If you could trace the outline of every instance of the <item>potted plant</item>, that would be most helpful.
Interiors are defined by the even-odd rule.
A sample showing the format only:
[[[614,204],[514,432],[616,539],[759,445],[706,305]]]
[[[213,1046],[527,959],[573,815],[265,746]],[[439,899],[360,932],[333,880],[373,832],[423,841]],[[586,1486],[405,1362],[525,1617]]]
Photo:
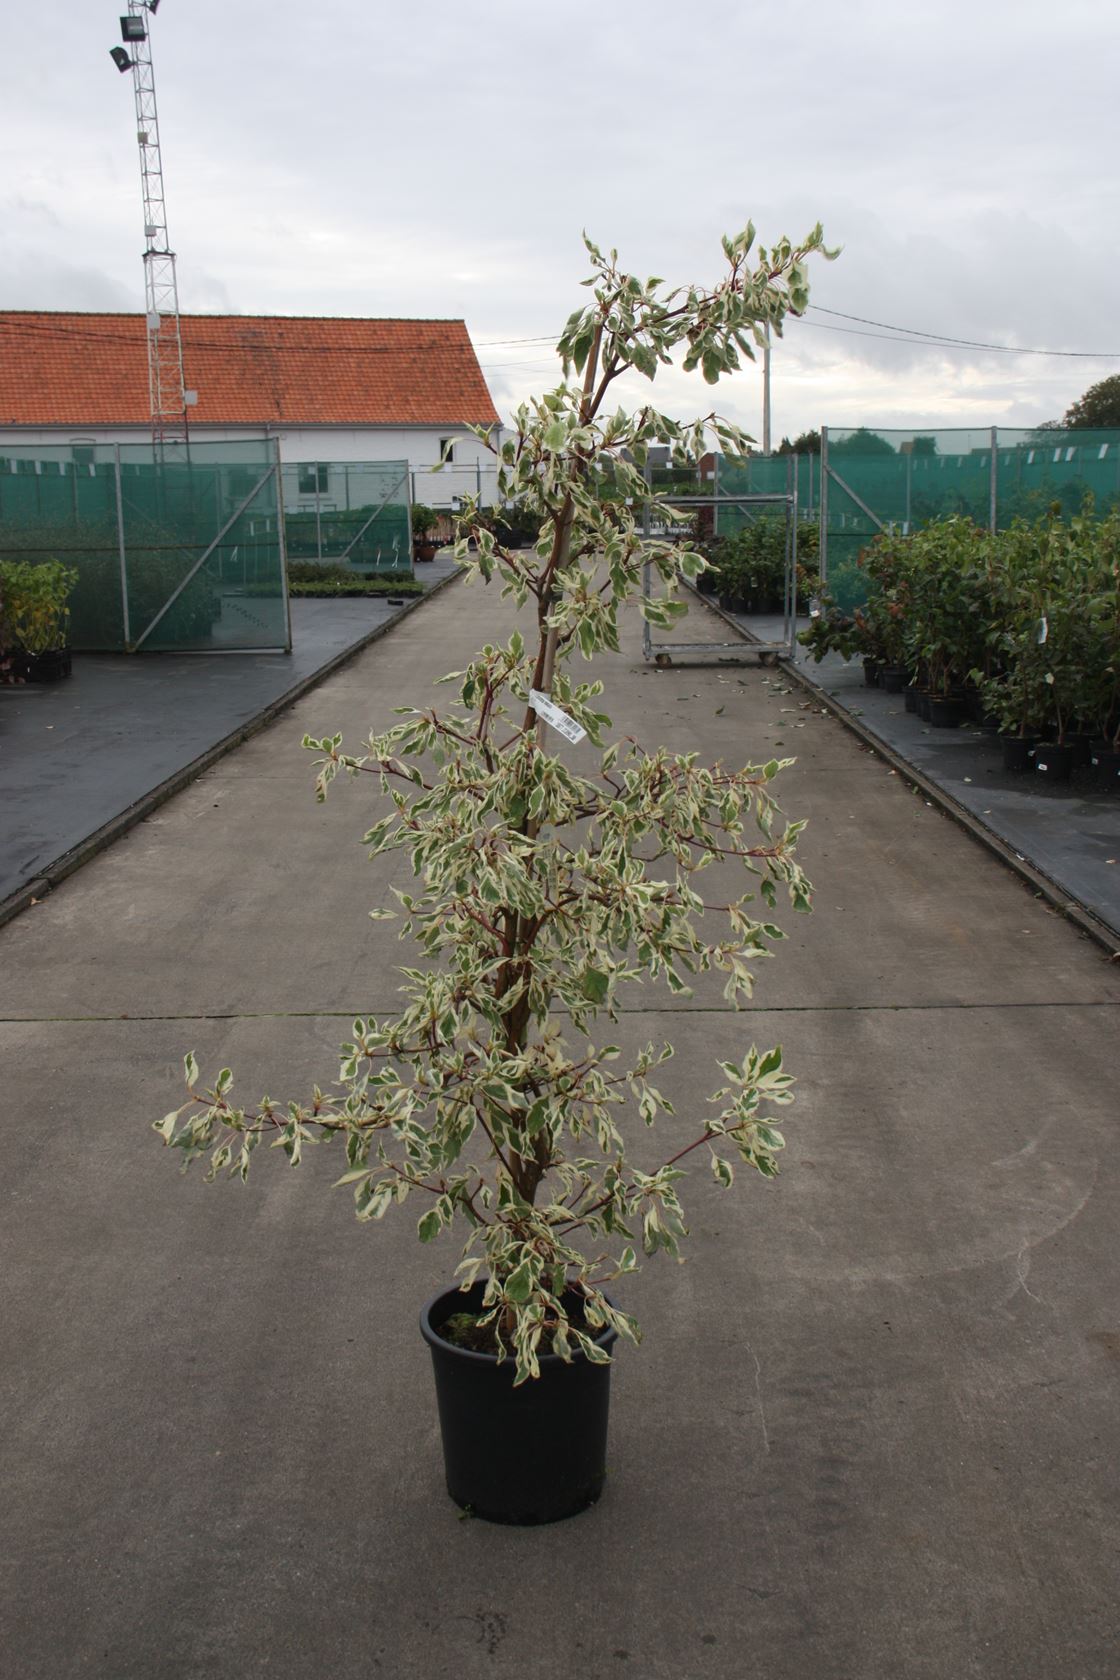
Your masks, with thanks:
[[[834,653],[847,661],[855,657],[859,644],[859,634],[852,616],[842,611],[828,591],[824,590],[819,594],[817,612],[811,615],[810,624],[797,635],[798,643],[808,651],[817,665],[829,654]]]
[[[0,565],[0,686],[14,686],[22,680],[14,668],[14,664],[10,650],[11,634],[7,622],[5,594],[5,582],[1,562]]]
[[[414,558],[418,561],[429,562],[434,560],[438,546],[434,532],[438,522],[438,516],[433,508],[421,503],[413,503],[411,507],[411,522]]]
[[[10,643],[9,659],[17,676],[28,682],[56,681],[71,674],[71,657],[66,645],[70,613],[69,598],[79,575],[76,569],[54,559],[43,561],[0,561],[0,587],[5,599],[5,637]]]
[[[614,1018],[626,985],[646,975],[681,993],[696,972],[722,971],[725,998],[735,1006],[751,996],[751,965],[782,933],[770,918],[780,889],[802,910],[810,894],[794,850],[802,824],[780,819],[772,786],[784,763],[713,764],[630,738],[607,742],[602,681],[580,679],[573,662],[619,646],[619,614],[633,600],[650,623],[669,627],[687,609],[674,592],[704,564],[694,548],[643,539],[632,514],[646,495],[644,468],[653,443],[704,453],[707,434],[739,456],[749,440],[717,416],[685,426],[647,405],[609,415],[604,403],[614,381],[631,370],[651,379],[676,349],[713,384],[807,298],[806,258],[824,247],[819,226],[800,244],[756,250],[753,227],[724,243],[728,269],[716,287],[672,290],[627,275],[589,240],[592,300],[570,317],[559,342],[566,383],[521,407],[496,452],[498,494],[539,511],[542,533],[532,552],[504,548],[468,502],[455,552],[471,578],[498,582],[532,626],[484,648],[451,677],[456,697],[448,710],[414,709],[351,755],[338,734],[304,743],[319,755],[318,796],[342,773],[372,781],[385,806],[364,839],[372,854],[406,851],[417,883],[372,914],[403,917],[401,935],[418,945],[419,965],[404,969],[403,1008],[394,1019],[357,1019],[342,1058],[340,1089],[282,1105],[238,1106],[228,1068],[203,1090],[193,1056],[187,1057],[188,1100],[155,1126],[185,1162],[207,1155],[210,1177],[247,1174],[255,1148],[268,1138],[296,1165],[308,1144],[340,1142],[358,1219],[371,1222],[403,1202],[419,1208],[418,1237],[428,1243],[456,1224],[467,1236],[456,1278],[425,1307],[421,1326],[434,1358],[449,1492],[462,1505],[499,1522],[540,1522],[566,1516],[594,1500],[602,1487],[611,1342],[639,1339],[638,1324],[606,1291],[636,1268],[636,1252],[677,1254],[686,1230],[678,1189],[688,1160],[707,1160],[718,1185],[731,1185],[736,1160],[772,1178],[783,1140],[768,1111],[792,1100],[780,1047],[761,1051],[737,1033],[705,1118],[676,1131],[650,1160],[620,1108],[647,1127],[673,1110],[655,1082],[671,1046],[623,1047],[589,1036],[597,1021]],[[576,769],[571,744],[585,734],[596,751],[592,767]],[[666,591],[647,600],[640,583],[648,562]],[[715,936],[699,920],[709,910],[725,917]],[[604,499],[604,481],[627,491]]]

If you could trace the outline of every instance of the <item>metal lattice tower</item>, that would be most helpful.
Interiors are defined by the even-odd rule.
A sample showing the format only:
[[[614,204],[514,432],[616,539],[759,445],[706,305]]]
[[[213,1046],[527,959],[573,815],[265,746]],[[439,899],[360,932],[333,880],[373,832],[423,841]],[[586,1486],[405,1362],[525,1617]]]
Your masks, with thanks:
[[[142,185],[145,244],[144,257],[146,330],[152,435],[154,446],[187,441],[188,433],[175,253],[170,250],[153,66],[147,23],[160,0],[128,0],[128,19],[121,20],[131,60]]]

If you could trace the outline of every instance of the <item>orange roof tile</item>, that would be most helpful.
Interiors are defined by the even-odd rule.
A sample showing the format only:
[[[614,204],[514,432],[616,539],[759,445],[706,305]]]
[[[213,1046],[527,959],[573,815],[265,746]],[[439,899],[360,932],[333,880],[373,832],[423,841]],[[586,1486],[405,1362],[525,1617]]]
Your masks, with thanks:
[[[463,321],[315,317],[195,315],[181,317],[185,383],[198,391],[198,406],[190,411],[191,425],[448,425],[499,421]],[[0,425],[73,426],[147,425],[150,419],[144,318],[140,315],[0,310]]]

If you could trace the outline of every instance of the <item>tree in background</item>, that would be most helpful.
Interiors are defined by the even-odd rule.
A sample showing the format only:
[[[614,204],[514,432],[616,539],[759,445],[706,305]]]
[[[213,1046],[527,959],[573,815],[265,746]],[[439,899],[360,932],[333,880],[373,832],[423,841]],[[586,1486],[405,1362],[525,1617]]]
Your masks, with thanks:
[[[1066,412],[1063,424],[1066,429],[1120,428],[1120,373],[1093,384]]]
[[[798,454],[819,455],[821,451],[821,434],[819,430],[810,430],[799,435],[791,441],[787,436],[783,438],[775,453],[779,455]]]
[[[830,438],[830,454],[875,455],[895,454],[895,450],[887,439],[865,427],[859,427],[846,437],[842,437],[834,441]]]

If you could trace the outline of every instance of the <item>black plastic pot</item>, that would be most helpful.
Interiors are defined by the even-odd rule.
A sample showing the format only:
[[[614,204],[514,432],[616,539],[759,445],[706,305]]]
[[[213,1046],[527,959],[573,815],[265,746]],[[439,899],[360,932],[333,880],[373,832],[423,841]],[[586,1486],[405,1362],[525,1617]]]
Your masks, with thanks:
[[[1096,785],[1115,794],[1120,794],[1120,751],[1109,748],[1098,748],[1093,752],[1092,763]]]
[[[493,1522],[523,1526],[549,1523],[573,1516],[598,1500],[604,1484],[611,1364],[595,1365],[578,1356],[568,1365],[555,1353],[540,1356],[540,1376],[514,1388],[514,1361],[456,1347],[439,1336],[438,1329],[454,1312],[480,1310],[485,1286],[477,1282],[466,1292],[453,1288],[436,1295],[421,1312],[420,1329],[432,1355],[448,1492],[454,1502],[472,1514]],[[596,1336],[597,1345],[609,1352],[618,1334],[609,1328]]]
[[[1003,765],[1005,770],[1018,772],[1031,769],[1031,758],[1035,745],[1035,737],[1003,735],[1001,739],[1003,752]]]
[[[1035,750],[1035,771],[1052,782],[1065,782],[1069,781],[1073,765],[1073,748],[1070,744],[1044,743],[1038,744]]]
[[[719,605],[723,611],[734,614],[746,612],[749,608],[745,597],[721,590],[718,597]]]
[[[961,712],[958,701],[952,698],[930,695],[929,700],[929,720],[932,726],[942,728],[958,727],[961,721]]]
[[[912,683],[906,686],[904,690],[904,699],[905,709],[908,713],[917,714],[919,709],[919,692],[917,686]]]
[[[907,685],[907,672],[905,667],[886,665],[880,671],[880,682],[883,689],[887,692],[894,694],[903,692]]]
[[[1092,741],[1090,735],[1080,732],[1067,735],[1067,742],[1072,751],[1072,763],[1074,769],[1083,769],[1090,765],[1092,757]]]
[[[931,696],[928,691],[919,689],[916,696],[916,709],[921,721],[929,722],[931,715]]]
[[[72,657],[70,648],[48,649],[39,653],[31,653],[20,650],[9,650],[13,672],[27,683],[38,683],[59,681],[72,675]]]
[[[881,668],[880,661],[866,656],[863,660],[863,672],[865,684],[870,687],[878,686],[879,675]]]

